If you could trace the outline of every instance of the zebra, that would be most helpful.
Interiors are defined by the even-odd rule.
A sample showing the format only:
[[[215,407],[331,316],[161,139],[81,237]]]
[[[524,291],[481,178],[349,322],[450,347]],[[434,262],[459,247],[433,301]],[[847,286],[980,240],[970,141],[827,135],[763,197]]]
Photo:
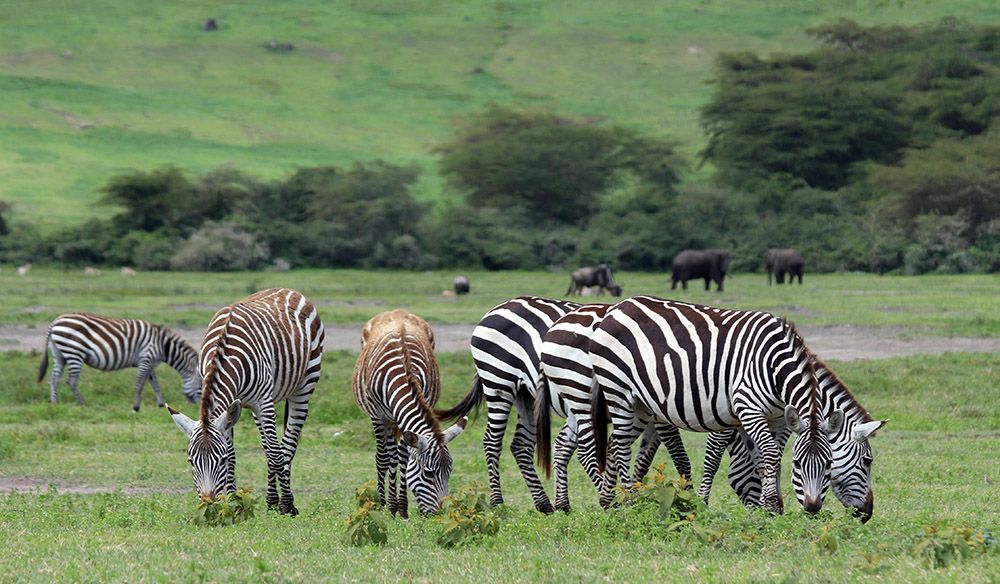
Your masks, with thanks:
[[[517,427],[510,448],[530,492],[536,509],[544,514],[554,511],[532,463],[535,442],[534,401],[541,382],[539,368],[542,337],[554,322],[581,305],[575,302],[532,296],[521,296],[497,305],[483,317],[472,333],[471,350],[476,369],[471,389],[462,401],[451,409],[435,412],[439,419],[455,419],[466,414],[486,401],[488,416],[483,442],[491,492],[490,501],[492,505],[501,505],[504,501],[500,482],[499,463],[503,438],[512,407],[516,405],[518,413]]]
[[[159,406],[165,406],[154,368],[163,361],[180,373],[182,380],[182,393],[193,404],[198,396],[200,385],[197,352],[176,333],[168,328],[142,320],[110,318],[87,313],[69,313],[58,316],[48,328],[37,380],[41,384],[47,371],[50,351],[54,360],[50,384],[50,400],[52,404],[58,403],[57,388],[64,370],[67,374],[67,382],[80,405],[86,405],[78,387],[79,375],[84,364],[103,371],[114,371],[130,367],[138,368],[132,411],[138,413],[141,403],[141,393],[147,379],[152,386]]]
[[[401,309],[378,314],[365,324],[362,334],[361,348],[352,377],[353,394],[357,404],[371,418],[376,440],[376,480],[381,504],[386,505],[385,480],[387,472],[389,485],[388,505],[391,513],[407,518],[407,485],[412,490],[422,514],[437,513],[447,492],[452,463],[447,444],[462,432],[467,422],[466,418],[442,432],[432,409],[440,394],[440,379],[438,363],[434,355],[434,339],[431,327],[422,319]],[[402,460],[406,469],[401,474],[398,498],[396,488],[396,473]]]
[[[581,410],[589,411],[593,371],[589,348],[590,338],[612,305],[590,304],[581,306],[563,316],[552,325],[544,335],[540,355],[543,380],[535,408],[536,446],[539,463],[548,473],[550,465],[549,455],[551,441],[550,410],[567,420],[556,437],[554,458],[555,474],[555,509],[570,511],[567,478],[567,467],[578,441],[587,445],[579,449],[580,461],[592,482],[600,491],[602,482],[592,444],[593,432],[577,433],[577,416]],[[668,424],[650,424],[645,428],[644,439],[634,469],[635,480],[640,480],[647,472],[657,448],[661,442],[667,445],[671,457],[680,475],[691,479],[691,466],[677,428]]]
[[[838,409],[845,412],[844,423],[837,436],[831,437],[832,460],[831,471],[831,487],[834,494],[844,505],[854,510],[863,523],[871,519],[873,511],[873,491],[871,485],[871,471],[873,455],[868,439],[888,421],[874,420],[847,387],[825,363],[815,357],[814,367],[819,389],[822,395],[822,409],[828,416]],[[707,504],[714,476],[719,468],[725,448],[730,448],[729,482],[744,505],[753,506],[760,499],[761,481],[754,462],[755,452],[747,434],[741,430],[733,429],[710,434],[706,447],[705,471],[698,492]],[[789,438],[790,428],[784,426],[775,433],[775,440],[780,452]]]
[[[792,484],[799,502],[808,513],[818,513],[830,482],[831,438],[838,436],[843,426],[844,410],[835,409],[825,420],[821,418],[820,395],[811,355],[792,324],[765,312],[721,309],[639,295],[619,303],[608,312],[591,339],[590,350],[594,365],[595,379],[591,411],[578,419],[579,426],[593,425],[598,466],[605,474],[601,502],[609,504],[616,479],[627,480],[627,465],[632,442],[638,435],[639,422],[656,421],[695,431],[709,432],[742,426],[757,449],[762,480],[760,505],[777,514],[783,510],[778,483],[779,452],[770,428],[781,424],[781,418],[797,435],[793,445]],[[606,423],[610,419],[614,427],[609,454]]]
[[[316,308],[300,293],[284,287],[260,291],[216,312],[208,327],[201,350],[202,388],[200,417],[194,420],[168,406],[172,419],[189,437],[188,455],[196,488],[202,500],[213,501],[221,491],[235,491],[235,452],[233,444],[233,428],[244,406],[252,411],[259,431],[268,466],[267,506],[284,514],[298,515],[291,486],[291,465],[308,412],[309,400],[320,377],[324,329]],[[280,401],[286,401],[283,433],[280,444],[277,437],[275,405]]]

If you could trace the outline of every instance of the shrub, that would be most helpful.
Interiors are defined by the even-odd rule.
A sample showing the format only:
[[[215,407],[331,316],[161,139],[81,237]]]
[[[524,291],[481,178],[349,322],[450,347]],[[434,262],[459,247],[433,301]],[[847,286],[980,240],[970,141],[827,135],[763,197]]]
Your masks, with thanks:
[[[474,482],[464,486],[456,493],[444,499],[440,515],[435,519],[443,527],[437,537],[437,543],[444,547],[452,547],[481,541],[484,537],[497,535],[501,526],[501,518],[489,503],[489,492],[478,483]]]
[[[934,523],[936,524],[923,526],[924,533],[919,536],[913,548],[914,555],[921,559],[925,567],[930,568],[946,567],[959,560],[986,553],[989,546],[995,545],[996,540],[990,531],[981,532],[967,526],[951,526]]]
[[[270,256],[267,245],[258,241],[254,235],[231,223],[222,222],[218,223],[208,222],[193,233],[180,247],[170,261],[171,268],[179,270],[204,271],[227,271],[253,269],[264,265]]]
[[[249,490],[239,489],[234,493],[221,495],[213,502],[199,501],[192,520],[196,525],[209,526],[222,526],[231,525],[251,519],[255,516],[256,499]]]
[[[387,543],[387,523],[385,515],[381,510],[375,481],[371,480],[358,487],[355,492],[355,497],[359,507],[346,520],[347,541],[352,545],[359,546],[370,544],[381,545]]]

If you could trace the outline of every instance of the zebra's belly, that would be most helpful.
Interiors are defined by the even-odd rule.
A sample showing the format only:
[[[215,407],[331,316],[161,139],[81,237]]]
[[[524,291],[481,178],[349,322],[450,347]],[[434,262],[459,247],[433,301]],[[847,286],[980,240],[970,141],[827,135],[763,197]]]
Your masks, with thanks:
[[[741,424],[733,412],[728,398],[724,392],[699,392],[697,399],[688,392],[679,400],[675,391],[666,391],[662,399],[647,392],[640,392],[638,397],[641,405],[652,417],[654,421],[671,424],[680,428],[698,432],[712,432],[736,427]]]

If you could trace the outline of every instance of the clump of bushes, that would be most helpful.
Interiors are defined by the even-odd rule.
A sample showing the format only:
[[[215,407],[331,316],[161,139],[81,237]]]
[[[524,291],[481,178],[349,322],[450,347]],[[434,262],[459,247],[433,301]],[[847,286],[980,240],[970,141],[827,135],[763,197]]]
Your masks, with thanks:
[[[444,499],[440,515],[435,519],[443,526],[436,539],[438,544],[444,547],[453,547],[482,541],[486,537],[494,536],[499,532],[501,525],[501,515],[490,505],[488,492],[480,483],[473,482],[464,486],[454,494]]]
[[[251,519],[255,516],[256,499],[250,490],[240,489],[235,492],[222,495],[212,502],[204,501],[199,501],[192,520],[196,525],[209,526],[228,526]]]
[[[668,478],[665,473],[666,463],[655,467],[655,472],[647,476],[644,481],[625,486],[617,485],[613,506],[639,506],[656,505],[659,521],[668,523],[666,532],[683,531],[686,536],[693,537],[705,543],[718,543],[725,537],[725,529],[707,526],[708,508],[692,488],[691,482],[684,477]]]
[[[997,541],[990,531],[979,531],[967,526],[952,526],[934,523],[923,527],[924,533],[918,537],[913,549],[914,554],[921,559],[925,567],[930,569],[946,567],[957,561],[984,554],[995,545]]]
[[[380,504],[375,481],[371,480],[358,487],[355,492],[355,497],[359,508],[346,519],[346,528],[347,540],[351,545],[360,546],[372,544],[377,545],[383,545],[388,541],[386,516],[380,509]]]

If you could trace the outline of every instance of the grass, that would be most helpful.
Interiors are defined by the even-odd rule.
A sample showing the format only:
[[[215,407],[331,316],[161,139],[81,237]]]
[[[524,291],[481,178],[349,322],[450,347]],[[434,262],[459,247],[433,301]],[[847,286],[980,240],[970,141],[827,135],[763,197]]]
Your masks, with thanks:
[[[368,272],[356,270],[299,270],[286,273],[261,272],[221,274],[187,273],[143,273],[128,279],[109,269],[97,276],[86,276],[80,271],[35,269],[23,279],[5,267],[0,273],[0,324],[19,324],[39,327],[40,343],[45,324],[66,311],[84,310],[112,316],[143,318],[170,325],[205,326],[216,309],[257,290],[277,285],[299,289],[318,305],[326,324],[361,324],[377,312],[398,307],[407,308],[434,323],[476,323],[492,306],[522,293],[558,297],[565,292],[569,279],[566,273],[538,272],[468,272],[472,285],[472,294],[458,298],[441,297],[441,291],[450,288],[455,272]],[[688,291],[669,291],[667,274],[629,272],[617,276],[627,295],[651,294],[708,304],[767,310],[785,316],[798,323],[821,325],[852,325],[899,328],[914,335],[1000,337],[1000,298],[996,293],[1000,277],[992,275],[879,276],[859,273],[807,275],[804,286],[767,286],[764,274],[739,274],[727,280],[725,293],[705,292],[693,281]]]
[[[0,571],[11,580],[66,581],[150,580],[187,581],[443,580],[560,581],[626,580],[707,581],[843,581],[876,577],[889,581],[926,582],[946,581],[991,582],[1000,571],[1000,549],[938,569],[925,568],[912,550],[924,526],[937,522],[1000,531],[1000,491],[987,481],[1000,481],[991,453],[1000,448],[1000,400],[994,383],[1000,373],[1000,354],[961,354],[831,364],[874,415],[892,420],[875,439],[875,518],[864,527],[844,517],[842,507],[831,498],[819,517],[809,518],[796,505],[786,480],[787,514],[776,518],[743,509],[725,482],[717,481],[707,522],[711,528],[725,530],[721,541],[712,544],[663,529],[652,514],[638,509],[599,510],[595,492],[577,464],[571,465],[572,514],[538,515],[507,451],[500,464],[509,508],[499,535],[470,546],[444,550],[435,544],[440,524],[421,518],[389,521],[386,547],[353,548],[344,540],[346,516],[355,509],[354,488],[374,477],[373,442],[368,421],[352,402],[348,382],[355,355],[343,352],[328,355],[293,471],[300,516],[293,519],[259,511],[257,518],[229,528],[201,528],[188,522],[196,501],[185,456],[186,439],[147,392],[144,410],[130,413],[132,372],[85,372],[82,387],[90,406],[47,405],[47,390],[33,383],[37,355],[0,353],[0,469],[0,479],[25,476],[66,485],[87,485],[124,489],[116,493],[83,495],[42,488],[37,494],[0,494]],[[452,489],[471,481],[486,482],[481,445],[483,417],[452,443]],[[266,474],[256,429],[246,420],[236,430],[239,484],[262,496]],[[454,403],[467,389],[471,368],[469,354],[442,354],[443,403]],[[160,368],[166,398],[192,415],[195,407],[181,402],[178,376],[166,368]],[[703,455],[704,436],[684,433],[698,476]],[[836,550],[814,544],[827,533],[834,533]]]
[[[845,16],[866,23],[918,23],[954,16],[988,24],[1000,20],[1000,7],[987,0],[842,2],[787,0],[683,0],[665,5],[638,1],[551,3],[523,0],[456,4],[433,0],[392,0],[332,3],[302,0],[274,4],[259,0],[237,3],[135,3],[118,0],[95,0],[84,5],[66,0],[40,0],[27,9],[17,2],[0,5],[0,91],[5,97],[0,116],[0,200],[13,202],[15,215],[48,231],[114,212],[96,205],[98,188],[113,174],[170,162],[195,171],[226,163],[272,178],[304,164],[344,164],[375,157],[418,164],[428,170],[417,189],[423,201],[445,198],[429,147],[448,134],[449,120],[493,102],[551,106],[569,114],[592,116],[679,141],[682,151],[692,156],[704,145],[696,111],[710,97],[713,60],[721,51],[796,51],[816,46],[804,29]],[[269,52],[263,45],[270,40],[295,44],[291,53]],[[215,16],[222,27],[212,34],[199,30],[202,21]]]

